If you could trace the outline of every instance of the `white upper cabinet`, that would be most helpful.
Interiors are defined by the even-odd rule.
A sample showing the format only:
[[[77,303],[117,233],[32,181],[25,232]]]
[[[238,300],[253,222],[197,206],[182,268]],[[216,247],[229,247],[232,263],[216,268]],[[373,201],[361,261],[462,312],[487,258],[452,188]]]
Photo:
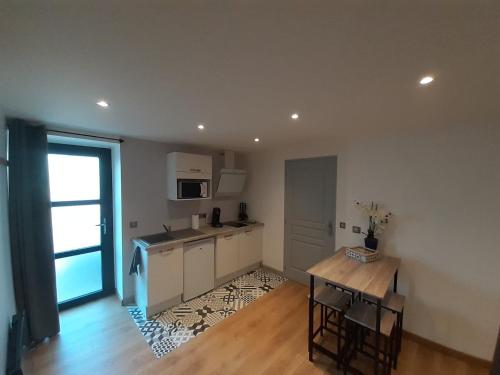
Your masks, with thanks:
[[[167,197],[171,200],[184,200],[207,199],[211,199],[212,179],[212,155],[206,155],[177,152],[167,153]]]
[[[177,152],[172,152],[167,155],[167,164],[168,172],[175,172],[177,178],[209,179],[212,179],[212,155],[204,155],[187,153]]]

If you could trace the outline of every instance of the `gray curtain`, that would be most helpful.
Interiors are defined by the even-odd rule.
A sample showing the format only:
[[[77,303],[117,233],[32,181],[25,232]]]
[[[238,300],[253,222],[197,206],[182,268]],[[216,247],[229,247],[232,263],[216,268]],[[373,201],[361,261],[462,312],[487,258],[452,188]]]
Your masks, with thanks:
[[[48,148],[46,128],[20,119],[7,119],[9,134],[9,214],[12,264],[17,311],[25,313],[26,321],[25,344],[32,345],[59,332],[59,322],[55,278],[55,269],[53,248],[48,168]]]

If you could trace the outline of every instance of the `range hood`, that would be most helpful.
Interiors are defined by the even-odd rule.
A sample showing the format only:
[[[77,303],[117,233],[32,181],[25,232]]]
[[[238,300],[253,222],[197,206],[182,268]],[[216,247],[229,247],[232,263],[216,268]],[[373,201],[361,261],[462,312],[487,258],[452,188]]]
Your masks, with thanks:
[[[220,176],[218,185],[217,190],[217,195],[233,195],[240,194],[243,190],[245,184],[247,172],[241,169],[234,169],[234,162],[235,156],[233,151],[224,151],[225,168],[220,170]]]

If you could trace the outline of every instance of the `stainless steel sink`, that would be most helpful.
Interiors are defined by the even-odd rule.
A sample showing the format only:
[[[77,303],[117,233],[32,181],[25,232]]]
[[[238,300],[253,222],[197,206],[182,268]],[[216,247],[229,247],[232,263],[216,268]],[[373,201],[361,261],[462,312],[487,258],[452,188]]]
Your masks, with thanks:
[[[144,236],[138,238],[145,242],[149,245],[154,245],[160,243],[166,242],[176,239],[167,233],[159,233],[157,234],[148,235]]]
[[[138,238],[144,242],[149,246],[171,241],[176,240],[180,240],[192,237],[203,235],[204,233],[200,231],[192,229],[184,229],[175,231],[165,232],[143,236]]]
[[[168,234],[174,238],[175,239],[181,239],[203,235],[203,232],[201,232],[197,230],[189,228],[190,229],[185,229],[168,232]]]

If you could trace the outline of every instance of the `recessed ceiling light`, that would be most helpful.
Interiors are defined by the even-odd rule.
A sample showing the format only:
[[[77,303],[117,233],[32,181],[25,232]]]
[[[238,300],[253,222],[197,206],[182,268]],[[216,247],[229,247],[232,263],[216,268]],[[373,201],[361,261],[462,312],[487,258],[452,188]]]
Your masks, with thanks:
[[[422,78],[421,77],[420,84],[423,85],[427,85],[431,83],[432,81],[433,83],[434,77],[430,76],[426,76]]]
[[[109,103],[108,102],[104,100],[101,100],[96,103],[96,104],[101,107],[106,108],[110,107],[109,106]]]
[[[291,118],[291,119],[295,120],[299,119],[299,115],[298,113],[294,113],[290,116]]]
[[[199,130],[204,130],[205,126],[202,124],[198,124],[197,127]]]
[[[254,141],[255,142],[260,142],[260,139],[259,138],[255,138]]]

